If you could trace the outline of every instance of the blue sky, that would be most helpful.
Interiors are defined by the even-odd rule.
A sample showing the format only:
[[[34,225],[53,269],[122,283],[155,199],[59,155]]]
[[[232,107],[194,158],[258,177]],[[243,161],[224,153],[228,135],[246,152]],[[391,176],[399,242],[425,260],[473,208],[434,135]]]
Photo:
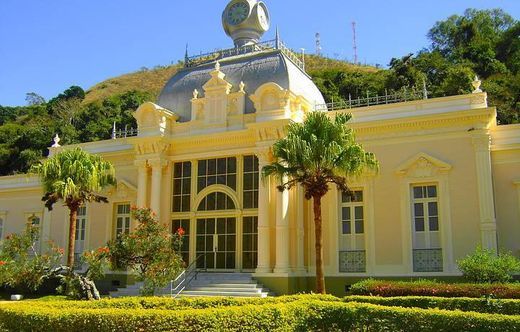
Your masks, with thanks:
[[[26,92],[35,92],[49,99],[72,85],[78,85],[86,89],[103,80],[146,67],[169,64],[183,58],[186,42],[192,54],[232,46],[232,42],[221,29],[221,13],[228,1],[222,0],[0,0],[0,105],[24,105]],[[437,0],[433,1],[403,0],[319,0],[265,0],[270,10],[273,26],[263,39],[274,38],[274,25],[279,27],[282,39],[294,49],[304,48],[314,53],[315,32],[321,32],[323,54],[333,57],[351,60],[353,56],[351,22],[356,20],[359,61],[365,63],[387,65],[392,57],[414,52],[428,45],[426,33],[435,22],[454,14],[462,14],[466,8],[501,8],[520,20],[520,0]]]

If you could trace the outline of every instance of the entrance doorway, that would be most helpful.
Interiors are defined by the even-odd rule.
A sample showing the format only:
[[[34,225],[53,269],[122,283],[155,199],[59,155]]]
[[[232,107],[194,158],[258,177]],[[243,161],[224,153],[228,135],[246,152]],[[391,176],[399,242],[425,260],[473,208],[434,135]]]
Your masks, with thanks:
[[[212,270],[234,270],[236,267],[236,218],[230,217],[228,218],[209,218],[197,219],[196,232],[197,230],[196,243],[196,256],[205,255],[197,261],[197,267]]]

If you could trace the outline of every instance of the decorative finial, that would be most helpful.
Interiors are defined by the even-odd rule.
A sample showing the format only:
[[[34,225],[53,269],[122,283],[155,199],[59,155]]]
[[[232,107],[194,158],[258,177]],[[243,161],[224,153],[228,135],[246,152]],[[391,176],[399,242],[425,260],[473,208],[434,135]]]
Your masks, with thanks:
[[[245,93],[244,92],[245,84],[242,80],[239,84],[239,92]]]
[[[199,91],[196,89],[194,89],[193,92],[193,99],[197,99],[199,94]]]
[[[59,143],[61,140],[58,134],[57,133],[53,139],[54,143],[51,147],[53,148],[57,148],[61,146]]]
[[[188,42],[186,45],[185,54],[185,64],[187,65],[189,62],[188,45]]]
[[[220,63],[218,60],[215,65],[215,71],[220,71],[221,67]]]
[[[477,75],[476,75],[472,84],[474,88],[473,94],[480,93],[483,91],[480,88],[482,83],[480,79],[479,79]]]
[[[114,120],[113,124],[112,133],[112,139],[116,139],[117,138],[116,129],[116,123]]]

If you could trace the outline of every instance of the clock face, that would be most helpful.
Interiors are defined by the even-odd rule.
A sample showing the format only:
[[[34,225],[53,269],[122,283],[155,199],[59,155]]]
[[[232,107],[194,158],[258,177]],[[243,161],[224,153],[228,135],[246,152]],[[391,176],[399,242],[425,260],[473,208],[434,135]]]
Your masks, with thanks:
[[[263,3],[258,6],[258,18],[261,26],[264,30],[268,30],[269,28],[269,17],[267,11]]]
[[[237,2],[230,7],[228,11],[227,18],[228,22],[232,25],[237,25],[241,23],[247,19],[249,15],[250,11],[249,4],[246,2]]]

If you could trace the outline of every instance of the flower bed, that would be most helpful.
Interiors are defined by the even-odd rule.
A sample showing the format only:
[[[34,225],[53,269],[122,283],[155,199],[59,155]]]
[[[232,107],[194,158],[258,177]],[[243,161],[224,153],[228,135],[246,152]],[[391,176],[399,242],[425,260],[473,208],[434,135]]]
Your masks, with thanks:
[[[465,297],[478,298],[487,296],[504,299],[520,299],[520,284],[476,284],[458,283],[448,284],[432,281],[423,280],[410,282],[400,281],[375,280],[369,279],[353,284],[350,291],[351,295],[369,295],[386,297],[407,296],[425,296],[448,297]]]
[[[416,296],[396,297],[359,296],[348,296],[343,299],[346,302],[351,302],[368,303],[386,306],[412,307],[426,309],[436,308],[440,309],[453,311],[454,310],[469,311],[485,313],[508,315],[520,315],[520,300],[506,299],[469,298],[453,298],[431,297]]]
[[[304,295],[266,299],[209,299],[179,300],[146,298],[139,298],[93,302],[56,301],[40,302],[27,301],[0,305],[0,329],[22,331],[318,331],[358,331],[362,330],[383,331],[520,331],[520,316],[516,316],[432,309],[405,308],[353,302],[348,298],[342,300],[329,296]]]

